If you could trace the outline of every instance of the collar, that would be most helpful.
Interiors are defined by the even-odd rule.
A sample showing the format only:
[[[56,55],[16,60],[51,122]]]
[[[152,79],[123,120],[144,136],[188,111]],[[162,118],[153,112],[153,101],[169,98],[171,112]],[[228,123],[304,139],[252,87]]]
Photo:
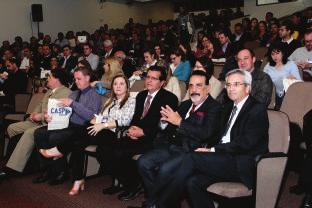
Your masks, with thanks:
[[[282,40],[282,42],[287,42],[285,43],[289,44],[294,40],[292,36],[291,35],[290,39],[286,40],[288,41]]]
[[[249,96],[250,95],[247,96],[241,101],[237,104],[234,103],[235,106],[236,104],[237,109],[241,109],[242,107],[245,103]]]
[[[159,91],[160,89],[156,91],[151,94],[148,92],[148,95],[152,96],[153,99]]]
[[[85,89],[81,90],[81,94],[84,94],[88,92],[91,88],[91,86],[86,87]]]
[[[203,101],[197,105],[196,104],[195,111],[206,101],[209,96],[208,94]],[[194,105],[193,102],[191,107]]]
[[[157,62],[156,58],[151,64],[146,64],[147,69],[148,68],[155,65]]]

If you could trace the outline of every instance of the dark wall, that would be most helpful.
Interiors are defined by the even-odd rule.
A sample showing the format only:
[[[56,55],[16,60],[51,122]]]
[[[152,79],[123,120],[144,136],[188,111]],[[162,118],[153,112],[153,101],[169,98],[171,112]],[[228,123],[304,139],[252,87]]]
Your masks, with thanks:
[[[242,7],[244,4],[244,0],[173,0],[173,1],[175,8],[176,13],[181,5],[188,9],[188,11],[196,11],[214,9],[220,9],[225,8]]]

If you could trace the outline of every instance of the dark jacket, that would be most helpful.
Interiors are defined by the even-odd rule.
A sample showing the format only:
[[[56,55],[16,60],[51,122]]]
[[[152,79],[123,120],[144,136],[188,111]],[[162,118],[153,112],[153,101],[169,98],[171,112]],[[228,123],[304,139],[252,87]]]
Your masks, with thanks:
[[[238,115],[233,126],[232,126],[230,134],[231,141],[228,143],[218,144],[214,147],[216,152],[220,152],[229,153],[235,157],[239,174],[243,183],[249,188],[253,188],[256,167],[255,160],[255,156],[263,154],[268,152],[268,134],[269,122],[267,113],[266,106],[258,102],[250,96],[246,101]],[[234,104],[230,104],[225,107],[222,123],[223,129],[220,133],[220,139],[221,139],[230,116],[233,105]]]
[[[178,108],[178,112],[182,119],[180,126],[169,124],[165,130],[167,137],[156,137],[164,140],[165,138],[169,139],[168,143],[172,143],[179,146],[183,146],[186,151],[193,150],[199,147],[206,146],[210,147],[216,144],[218,136],[219,130],[219,126],[221,111],[221,105],[216,101],[209,95],[202,105],[194,112],[190,114],[186,120],[185,117],[192,105],[192,101],[190,99],[185,101],[181,103],[180,107]]]
[[[161,116],[160,111],[162,106],[168,105],[174,110],[176,110],[178,105],[178,100],[176,96],[172,93],[164,89],[160,89],[154,98],[152,102],[146,115],[141,119],[144,107],[145,100],[148,94],[147,90],[142,91],[137,95],[136,100],[136,105],[134,115],[131,122],[130,126],[137,126],[143,129],[144,135],[143,137],[138,139],[138,143],[144,143],[149,146],[152,145],[153,140],[158,132],[159,128],[158,128]]]

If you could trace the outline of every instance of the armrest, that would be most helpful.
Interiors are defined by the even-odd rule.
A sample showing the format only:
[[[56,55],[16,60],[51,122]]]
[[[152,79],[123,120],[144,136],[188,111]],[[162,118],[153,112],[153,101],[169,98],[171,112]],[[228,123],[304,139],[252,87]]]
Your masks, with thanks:
[[[283,157],[287,157],[287,154],[286,154],[282,152],[269,152],[267,153],[266,153],[262,155],[258,155],[255,159],[256,163],[257,163],[261,160],[267,158],[272,158]]]

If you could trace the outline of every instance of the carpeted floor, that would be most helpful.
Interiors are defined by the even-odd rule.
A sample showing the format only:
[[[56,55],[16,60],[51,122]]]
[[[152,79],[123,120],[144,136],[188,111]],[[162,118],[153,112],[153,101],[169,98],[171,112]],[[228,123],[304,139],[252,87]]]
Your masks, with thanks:
[[[86,190],[75,196],[69,196],[68,192],[71,187],[70,181],[58,186],[50,186],[47,184],[32,184],[31,181],[36,175],[29,175],[13,178],[11,178],[0,183],[0,208],[123,208],[129,205],[136,206],[140,205],[143,199],[142,195],[134,201],[126,202],[122,202],[115,198],[117,197],[104,195],[100,192],[104,187],[109,186],[111,182],[107,176],[89,179],[86,182]],[[288,192],[289,187],[295,184],[297,180],[297,175],[291,172],[288,176],[283,188],[281,192],[281,196],[277,208],[299,208],[303,196],[297,196]],[[187,207],[184,203],[183,207]]]

